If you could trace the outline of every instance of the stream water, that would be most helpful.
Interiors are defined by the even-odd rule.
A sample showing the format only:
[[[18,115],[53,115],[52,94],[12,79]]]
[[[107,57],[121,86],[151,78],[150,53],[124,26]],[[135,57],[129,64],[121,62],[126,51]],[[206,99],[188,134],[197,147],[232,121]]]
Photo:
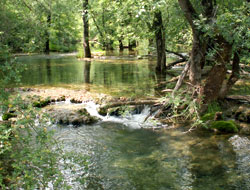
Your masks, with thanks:
[[[21,64],[26,64],[27,69],[23,74],[22,81],[22,85],[28,87],[43,87],[47,88],[54,87],[61,87],[73,89],[84,89],[91,92],[103,93],[121,96],[149,96],[157,94],[156,84],[173,77],[173,75],[167,75],[165,79],[155,74],[154,70],[155,62],[144,59],[137,59],[136,56],[106,56],[102,59],[90,61],[84,61],[76,59],[75,56],[70,56],[59,54],[55,54],[50,56],[44,55],[27,56],[19,57],[18,60]],[[174,72],[178,72],[177,68]]]
[[[94,125],[88,125],[76,127],[55,125],[55,136],[64,144],[65,149],[79,153],[89,158],[89,169],[85,174],[79,165],[75,172],[65,172],[65,176],[74,189],[101,190],[250,190],[250,142],[249,137],[234,135],[214,135],[210,133],[202,132],[184,133],[186,127],[175,129],[149,129],[143,121],[148,113],[148,108],[144,109],[142,113],[130,116],[120,117],[102,117],[97,114],[95,103],[86,103],[77,105],[87,108],[91,114],[99,117],[103,120]],[[88,86],[90,91],[104,92],[112,90],[119,93],[154,94],[155,92],[154,86],[157,82],[151,68],[153,66],[145,60],[132,61],[128,60],[118,60],[111,62],[94,61],[90,63],[76,60],[75,58],[58,56],[54,57],[36,56],[19,58],[29,65],[22,82],[26,86],[51,86],[70,87],[75,86],[79,88]],[[85,178],[84,184],[73,180],[80,177]]]

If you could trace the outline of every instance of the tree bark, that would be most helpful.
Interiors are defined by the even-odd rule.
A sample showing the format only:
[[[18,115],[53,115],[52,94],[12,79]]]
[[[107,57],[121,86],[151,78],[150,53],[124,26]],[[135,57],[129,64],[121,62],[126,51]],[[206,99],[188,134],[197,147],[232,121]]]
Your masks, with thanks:
[[[178,0],[180,6],[184,14],[192,29],[193,37],[193,43],[190,60],[190,72],[189,77],[192,84],[195,85],[200,86],[201,78],[201,72],[202,68],[200,67],[202,66],[201,64],[204,59],[205,53],[205,46],[203,42],[201,40],[202,33],[197,29],[194,23],[194,19],[198,19],[198,15],[189,0]]]
[[[154,44],[154,39],[153,38],[149,38],[148,41],[149,45],[148,43],[148,54],[151,55],[153,54],[152,48],[153,49],[155,45]]]
[[[238,52],[235,52],[234,55],[232,69],[232,73],[230,77],[227,82],[225,82],[220,91],[219,98],[224,99],[228,92],[237,81],[239,79],[240,71],[240,58]]]
[[[124,46],[123,45],[122,39],[119,39],[119,50],[122,51],[124,50]]]
[[[85,58],[91,58],[91,52],[89,44],[89,26],[88,9],[88,0],[84,0],[83,3],[83,17],[82,15],[83,23],[83,43]]]
[[[129,40],[128,48],[130,52],[131,51],[134,49],[132,48],[136,48],[136,41],[134,40]]]
[[[161,11],[156,11],[154,15],[154,22],[153,26],[155,30],[156,47],[157,49],[157,61],[156,72],[158,73],[165,74],[166,72],[166,63],[165,40],[165,33],[162,19],[162,15]]]
[[[47,25],[46,34],[44,35],[46,35],[45,39],[46,37],[45,48],[44,52],[47,54],[51,53],[50,52],[50,45],[49,47],[50,41],[50,32],[49,32],[51,24],[51,13],[49,12],[47,16]]]
[[[174,95],[174,93],[179,90],[182,84],[184,79],[187,74],[188,70],[189,70],[191,61],[189,60],[186,64],[177,82],[173,92],[172,95],[173,97]]]

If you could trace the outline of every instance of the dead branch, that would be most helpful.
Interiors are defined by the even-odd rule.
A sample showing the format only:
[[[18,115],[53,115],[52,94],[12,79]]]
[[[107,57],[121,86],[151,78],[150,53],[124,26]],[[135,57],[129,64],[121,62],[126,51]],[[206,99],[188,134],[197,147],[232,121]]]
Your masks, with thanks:
[[[177,91],[178,91],[182,84],[185,77],[186,76],[188,71],[190,67],[191,60],[189,58],[189,60],[186,64],[179,78],[177,83],[176,84],[176,85],[172,94],[174,97],[174,93]]]
[[[187,59],[188,57],[183,55],[180,53],[169,50],[165,49],[166,52],[169,53],[176,55],[182,58],[183,59]]]
[[[167,70],[171,69],[172,67],[180,63],[185,62],[188,60],[185,58],[182,59],[178,60],[174,62],[168,64],[166,67]]]

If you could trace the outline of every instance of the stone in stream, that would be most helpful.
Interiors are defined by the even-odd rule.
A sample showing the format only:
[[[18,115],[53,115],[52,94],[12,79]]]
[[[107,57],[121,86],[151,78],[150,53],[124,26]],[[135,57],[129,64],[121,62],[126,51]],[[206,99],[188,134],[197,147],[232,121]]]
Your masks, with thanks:
[[[250,123],[250,108],[245,106],[240,106],[235,113],[235,119],[241,122],[243,122]]]
[[[49,110],[49,113],[53,119],[53,122],[56,123],[67,125],[70,124],[78,126],[84,124],[86,125],[93,124],[99,121],[99,120],[97,117],[91,116],[85,108],[77,109],[69,109],[61,108],[63,109],[54,108],[53,110],[53,108]]]
[[[246,135],[250,135],[250,124],[244,123],[240,123],[240,127],[239,125],[240,129],[240,134]]]

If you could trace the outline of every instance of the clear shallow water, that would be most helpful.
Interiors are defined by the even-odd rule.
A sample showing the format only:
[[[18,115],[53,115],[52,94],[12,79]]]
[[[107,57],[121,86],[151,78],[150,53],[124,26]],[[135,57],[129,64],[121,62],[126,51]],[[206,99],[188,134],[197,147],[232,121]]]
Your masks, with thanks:
[[[63,142],[66,150],[80,153],[88,157],[90,165],[88,173],[81,173],[81,171],[73,175],[69,174],[65,178],[72,179],[76,175],[86,179],[83,184],[77,183],[73,183],[74,189],[103,190],[172,190],[209,190],[213,189],[224,190],[246,190],[250,189],[250,141],[248,137],[233,135],[214,135],[204,132],[184,133],[187,128],[185,127],[177,129],[157,129],[157,130],[141,128],[147,126],[142,122],[148,113],[146,107],[145,111],[132,117],[120,118],[109,117],[103,118],[101,122],[95,125],[89,126],[81,126],[76,128],[71,126],[56,126],[56,135],[59,140]],[[87,108],[93,115],[97,115],[94,110],[96,107],[88,103]]]
[[[249,139],[247,139],[248,147],[243,143],[242,145],[235,145],[233,144],[242,141],[242,137],[238,137],[230,141],[230,136],[212,136],[206,135],[202,136],[194,135],[185,135],[180,131],[155,131],[143,129],[134,129],[119,123],[109,122],[105,122],[98,125],[90,126],[83,126],[78,128],[62,127],[57,131],[58,135],[68,150],[73,150],[89,156],[90,166],[85,185],[75,185],[74,189],[95,189],[115,190],[119,189],[124,190],[132,189],[139,190],[171,189],[178,190],[209,190],[214,189],[233,190],[237,189],[242,190],[246,190],[250,189],[249,152]]]

